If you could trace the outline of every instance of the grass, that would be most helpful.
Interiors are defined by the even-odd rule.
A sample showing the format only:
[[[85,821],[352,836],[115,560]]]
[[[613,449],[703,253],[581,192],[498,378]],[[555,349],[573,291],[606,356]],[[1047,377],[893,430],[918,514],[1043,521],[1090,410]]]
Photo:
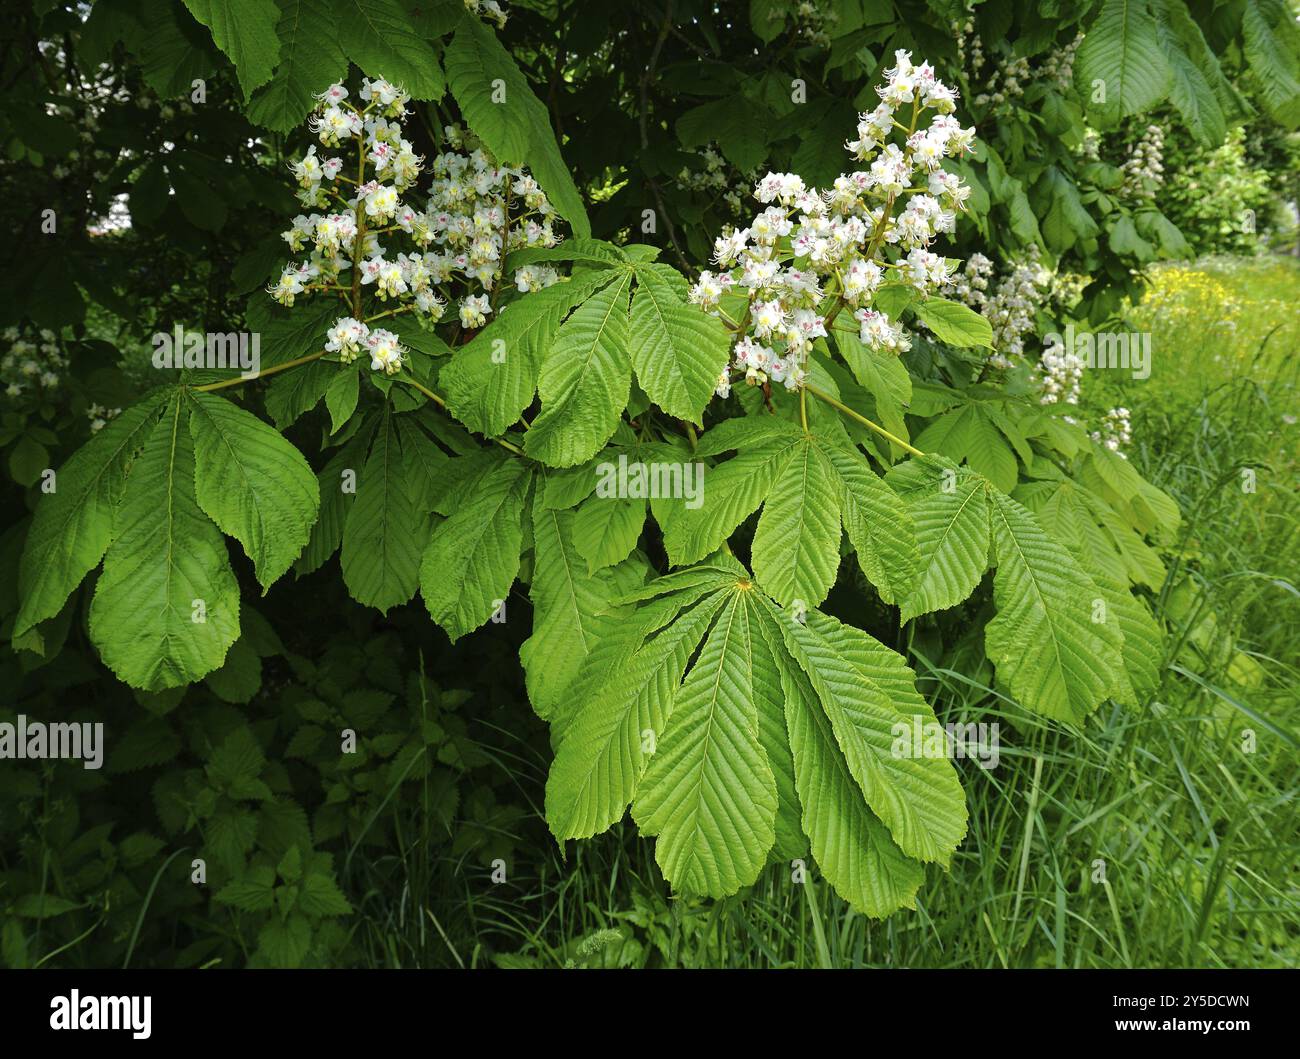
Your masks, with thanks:
[[[1212,261],[1158,271],[1150,299],[1133,311],[1133,326],[1153,332],[1151,379],[1090,378],[1088,399],[1098,412],[1121,402],[1133,411],[1135,465],[1178,500],[1186,519],[1157,607],[1171,632],[1164,684],[1143,710],[1102,708],[1081,733],[1067,733],[1010,705],[992,690],[951,671],[919,666],[941,716],[1002,723],[1002,761],[994,771],[959,761],[971,808],[970,831],[947,873],[931,867],[914,911],[876,923],[852,912],[814,872],[797,886],[787,865],[771,865],[749,892],[718,902],[672,897],[653,860],[653,847],[628,824],[588,843],[568,843],[568,863],[553,846],[530,846],[509,886],[491,887],[454,864],[453,923],[436,937],[421,927],[420,959],[459,965],[741,967],[1246,967],[1300,965],[1300,849],[1298,668],[1300,516],[1296,438],[1300,266],[1293,260]],[[391,938],[396,925],[369,924],[377,963],[403,963]],[[545,762],[528,760],[523,786],[542,785]],[[1255,491],[1243,490],[1243,470],[1254,471]]]

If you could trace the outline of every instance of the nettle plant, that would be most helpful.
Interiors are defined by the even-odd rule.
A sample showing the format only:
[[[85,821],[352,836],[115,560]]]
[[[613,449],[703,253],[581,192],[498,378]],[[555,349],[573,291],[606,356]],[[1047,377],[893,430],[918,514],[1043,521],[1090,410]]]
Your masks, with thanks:
[[[401,134],[407,96],[383,79],[329,88],[309,125],[319,144],[292,165],[306,209],[285,234],[296,258],[247,314],[268,348],[260,377],[193,371],[114,417],[63,468],[37,510],[24,555],[15,637],[36,637],[103,560],[89,605],[89,634],[107,665],[127,684],[153,691],[195,682],[218,668],[241,637],[239,588],[223,536],[237,539],[264,591],[287,573],[318,571],[336,552],[351,596],[384,613],[419,596],[452,640],[516,616],[515,582],[531,600],[531,633],[519,652],[533,709],[551,724],[555,756],[546,789],[546,817],[557,840],[594,836],[631,813],[675,889],[719,898],[752,884],[767,863],[807,857],[852,906],[876,918],[913,905],[926,863],[948,864],[968,825],[963,788],[947,752],[930,753],[939,722],[903,655],[822,608],[838,578],[913,631],[964,602],[1003,690],[1025,708],[1077,726],[1105,699],[1136,705],[1156,686],[1161,632],[1131,586],[1160,584],[1160,558],[1143,536],[1173,529],[1178,510],[1124,461],[1029,394],[979,380],[993,344],[989,321],[941,293],[959,265],[932,249],[956,224],[969,192],[954,170],[975,134],[955,119],[956,94],[901,50],[847,148],[856,167],[820,191],[790,172],[764,175],[754,191],[762,209],[746,229],[721,233],[714,269],[689,280],[649,247],[560,235],[552,206],[525,169],[502,166],[469,132],[449,127],[426,193],[422,162]],[[280,432],[325,401],[319,472]],[[261,392],[276,429],[238,401]],[[1093,545],[1076,556],[1067,545],[1088,524]],[[977,591],[992,565],[992,595]]]

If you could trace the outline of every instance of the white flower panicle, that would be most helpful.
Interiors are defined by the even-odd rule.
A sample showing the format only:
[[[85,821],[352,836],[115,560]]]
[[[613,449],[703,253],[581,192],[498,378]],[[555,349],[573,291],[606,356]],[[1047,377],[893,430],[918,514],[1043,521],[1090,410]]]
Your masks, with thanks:
[[[488,294],[503,284],[505,254],[524,248],[556,247],[556,212],[534,178],[522,169],[498,165],[477,139],[457,125],[444,128],[446,148],[426,167],[433,178],[423,208],[409,200],[427,165],[402,134],[409,95],[397,84],[381,78],[362,80],[355,105],[346,86],[336,83],[321,93],[308,127],[328,153],[322,157],[315,143],[289,167],[297,183],[299,200],[310,212],[297,215],[282,236],[295,256],[268,290],[275,300],[290,307],[300,295],[324,291],[347,302],[352,312],[337,319],[327,334],[326,350],[347,365],[366,352],[373,370],[392,375],[402,370],[407,353],[395,331],[369,326],[369,321],[409,312],[424,329],[443,319],[449,304],[458,303],[460,325],[467,330],[483,326],[493,309]],[[539,291],[560,279],[554,267],[532,264],[516,268],[512,283],[521,292]],[[473,11],[504,24],[505,14],[492,1],[466,5]],[[360,319],[362,293],[390,306],[367,319]]]
[[[971,99],[974,106],[981,109],[987,108],[996,113],[1007,113],[1014,109],[1030,87],[1036,84],[1047,84],[1062,92],[1072,84],[1075,58],[1083,39],[1082,33],[1078,33],[1069,43],[1050,52],[1030,58],[1011,54],[1002,54],[994,66],[986,71],[987,60],[973,18],[967,18],[963,23],[953,23],[952,28],[957,47],[958,60],[970,83],[980,83],[984,88]]]
[[[1132,441],[1130,413],[1126,407],[1118,407],[1108,411],[1102,422],[1100,430],[1091,433],[1091,439],[1123,457],[1127,458],[1121,450],[1122,446],[1128,445]]]
[[[684,166],[677,178],[678,185],[688,190],[712,196],[716,204],[720,205],[729,216],[738,218],[743,214],[749,186],[755,181],[753,173],[743,173],[728,164],[712,143],[697,153],[699,161],[697,166]]]
[[[938,80],[928,62],[914,65],[908,52],[900,50],[877,91],[882,103],[859,119],[856,138],[846,143],[848,152],[865,167],[837,178],[829,189],[809,188],[797,174],[770,172],[757,181],[753,196],[766,207],[746,228],[726,230],[715,242],[714,259],[720,270],[702,272],[689,293],[691,302],[724,319],[738,337],[733,350],[733,368],[718,380],[717,394],[729,395],[732,371],[740,371],[752,386],[777,382],[794,391],[804,383],[813,342],[826,335],[833,319],[846,307],[857,322],[859,339],[873,348],[900,354],[911,346],[904,328],[872,305],[876,292],[887,282],[910,285],[924,296],[939,290],[948,282],[952,264],[928,248],[937,236],[952,233],[970,191],[957,176],[941,168],[944,160],[968,152],[974,141],[974,128],[963,128],[954,116],[957,92]],[[920,123],[926,110],[934,112],[927,126]],[[734,298],[734,317],[723,306]]]
[[[988,364],[997,369],[1008,369],[1015,358],[1024,354],[1026,337],[1034,333],[1036,316],[1049,300],[1052,275],[1041,263],[1041,252],[1035,243],[1025,249],[1023,260],[1013,262],[1010,270],[994,283],[995,264],[982,254],[975,253],[968,259],[964,268],[953,275],[945,289],[945,295],[963,303],[990,320],[996,352],[990,355]]]
[[[54,332],[46,329],[36,331],[10,326],[0,334],[7,348],[0,358],[0,385],[9,399],[16,399],[47,395],[60,388],[69,360]]]
[[[108,408],[93,402],[86,409],[86,416],[89,423],[91,434],[96,433],[103,429],[109,421],[122,413],[122,407]]]
[[[1123,177],[1120,192],[1120,197],[1133,202],[1149,202],[1154,200],[1158,191],[1165,182],[1163,162],[1164,133],[1161,126],[1153,124],[1147,127],[1142,137],[1134,146],[1130,155],[1120,167]]]
[[[1043,353],[1040,359],[1041,385],[1040,404],[1047,405],[1062,403],[1075,404],[1079,401],[1083,371],[1086,365],[1085,359],[1072,350],[1066,349],[1063,344],[1054,341]]]
[[[472,14],[493,22],[498,30],[505,28],[508,17],[498,0],[464,0],[464,6]]]

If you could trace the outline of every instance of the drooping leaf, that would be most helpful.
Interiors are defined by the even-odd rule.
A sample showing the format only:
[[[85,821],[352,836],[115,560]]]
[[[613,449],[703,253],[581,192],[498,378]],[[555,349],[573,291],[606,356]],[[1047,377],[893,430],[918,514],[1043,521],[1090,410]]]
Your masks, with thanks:
[[[533,634],[519,649],[525,670],[530,701],[540,716],[547,717],[557,712],[562,695],[578,675],[601,638],[612,634],[621,609],[610,602],[618,593],[618,579],[606,570],[590,572],[588,563],[576,547],[575,516],[572,512],[545,508],[534,499],[532,512],[535,559],[531,592],[533,607]]]
[[[915,907],[915,894],[923,881],[922,864],[902,853],[884,825],[871,813],[836,741],[831,725],[805,674],[796,666],[782,667],[782,690],[804,829],[811,842],[812,853],[821,872],[842,898],[870,917],[882,918],[902,908]]]
[[[989,545],[989,518],[985,484],[978,476],[965,474],[932,458],[924,461],[913,461],[921,472],[910,482],[904,497],[915,528],[920,574],[901,606],[901,619],[905,621],[922,614],[951,607],[968,598],[980,581],[988,565]]]
[[[798,442],[793,455],[774,482],[758,523],[753,544],[753,566],[756,577],[783,606],[799,601],[808,609],[821,603],[835,580],[840,558],[840,485],[834,469],[818,445],[809,438]]]
[[[719,321],[683,303],[664,280],[649,268],[637,271],[637,288],[632,300],[629,337],[631,359],[640,385],[654,402],[668,414],[688,421],[699,422],[702,410],[711,397],[729,358],[730,338]]]
[[[436,53],[412,22],[407,12],[397,0],[334,0],[340,42],[347,56],[372,78],[384,77],[402,86],[417,100],[437,100],[443,95],[446,84]]]
[[[273,78],[255,93],[248,108],[249,119],[275,132],[287,133],[299,126],[316,105],[315,96],[347,76],[347,60],[339,44],[334,10],[328,0],[278,0],[279,16],[275,31],[280,45],[278,64]]]
[[[536,96],[511,54],[501,45],[494,33],[476,17],[464,15],[445,53],[448,84],[468,124],[500,161],[512,165],[527,165],[559,213],[569,222],[575,235],[584,238],[591,236],[590,225],[577,188],[563,158],[551,127],[549,110]]]
[[[597,452],[613,434],[629,398],[631,366],[628,355],[628,301],[631,273],[624,273],[589,298],[561,325],[553,344],[543,357],[538,384],[543,409],[525,436],[525,452],[550,466],[565,467],[584,462]]]
[[[258,579],[265,589],[287,571],[307,543],[321,503],[316,479],[302,454],[279,433],[248,412],[219,396],[192,391],[189,427],[194,443],[196,497],[201,507],[223,531],[239,540],[255,566]]]
[[[270,80],[280,53],[280,42],[275,29],[281,13],[274,0],[183,0],[196,19],[210,29],[215,44],[229,57],[235,69],[246,100],[256,88]]]
[[[402,448],[392,408],[385,408],[379,419],[368,458],[355,479],[355,495],[348,506],[344,528],[340,560],[345,584],[354,600],[385,612],[410,600],[419,585],[420,559],[425,542],[426,513],[420,510],[421,479],[424,473],[413,453]]]
[[[546,812],[551,832],[561,839],[589,837],[617,823],[633,799],[646,764],[672,712],[678,687],[690,658],[725,598],[717,592],[679,618],[683,609],[694,605],[709,589],[699,589],[661,599],[647,607],[617,635],[606,636],[596,646],[590,660],[588,680],[571,688],[578,702],[576,715],[565,727],[547,784]],[[658,635],[644,644],[645,637],[654,631]]]
[[[675,887],[719,898],[755,881],[774,842],[777,801],[774,777],[757,734],[756,698],[780,694],[778,688],[755,685],[756,672],[750,665],[756,629],[742,589],[737,588],[721,610],[696,661],[676,697],[672,712],[636,793],[632,813],[643,833],[656,836],[656,858],[665,876]]]
[[[924,757],[913,735],[937,724],[934,713],[915,690],[913,675],[901,657],[865,633],[815,611],[808,614],[805,622],[789,621],[784,626],[790,649],[810,680],[848,766],[874,814],[886,824],[899,847],[910,856],[946,865],[966,830],[965,798],[953,767],[947,757]]]
[[[1092,105],[1112,124],[1121,117],[1142,113],[1158,102],[1166,93],[1169,81],[1169,68],[1159,45],[1156,23],[1145,0],[1105,0],[1098,15],[1088,28],[1076,58],[1075,80],[1084,99],[1093,100],[1095,88],[1100,87],[1105,97]]]
[[[113,538],[113,512],[122,495],[131,462],[150,436],[165,399],[164,392],[159,390],[114,418],[56,472],[54,490],[41,499],[27,537],[19,570],[20,611],[15,621],[14,634],[17,638],[38,624],[58,614],[70,594],[90,570],[98,564]]]
[[[472,496],[445,521],[435,528],[419,568],[420,591],[431,615],[453,641],[487,622],[506,598],[519,569],[524,504],[531,481],[531,471],[519,460],[505,460],[481,479]]]
[[[149,692],[191,683],[220,667],[239,632],[240,595],[221,533],[199,506],[195,493],[194,447],[186,422],[190,411],[182,394],[174,393],[133,466],[114,516],[113,541],[107,552],[89,613],[90,634],[105,663],[122,681]]]
[[[991,490],[989,515],[997,564],[993,590],[999,614],[985,628],[986,649],[997,670],[998,678],[1027,708],[1067,722],[1080,723],[1115,687],[1124,669],[1119,655],[1120,633],[1106,623],[1099,590],[1064,548],[1049,538],[1022,504]]]

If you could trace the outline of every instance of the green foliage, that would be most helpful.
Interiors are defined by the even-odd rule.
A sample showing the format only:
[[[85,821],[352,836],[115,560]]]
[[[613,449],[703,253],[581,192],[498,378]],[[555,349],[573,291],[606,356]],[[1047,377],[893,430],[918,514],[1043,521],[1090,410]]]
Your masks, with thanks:
[[[1211,658],[1226,636],[1197,616],[1179,507],[1129,462],[1035,399],[1026,365],[998,369],[994,322],[957,300],[904,283],[897,249],[871,241],[893,274],[862,305],[925,329],[901,355],[858,332],[840,274],[827,288],[803,388],[729,379],[733,338],[749,325],[748,301],[729,289],[709,316],[687,294],[721,231],[748,218],[717,184],[680,178],[695,149],[716,142],[726,183],[759,167],[827,184],[845,167],[843,146],[895,49],[913,49],[961,89],[957,115],[981,137],[975,152],[949,165],[972,189],[948,250],[1011,259],[1032,244],[1056,273],[1087,277],[1069,316],[1095,326],[1112,323],[1150,261],[1212,244],[1216,215],[1263,204],[1240,122],[1300,123],[1300,37],[1280,0],[1248,0],[1209,15],[1178,0],[978,6],[961,38],[1042,67],[1082,36],[1072,77],[1031,77],[1010,100],[969,63],[944,4],[838,4],[825,24],[778,0],[677,12],[597,3],[522,6],[503,29],[451,0],[420,7],[387,0],[99,0],[86,16],[60,5],[27,5],[1,130],[15,181],[6,322],[53,329],[76,384],[25,393],[2,422],[17,511],[2,548],[17,587],[4,601],[7,667],[41,708],[78,684],[104,691],[86,711],[124,724],[109,770],[147,775],[153,804],[139,827],[76,807],[108,790],[113,813],[144,818],[118,780],[22,772],[8,793],[39,821],[39,845],[2,866],[5,963],[56,951],[28,928],[51,921],[65,942],[88,910],[112,926],[95,957],[131,962],[137,943],[121,907],[136,908],[162,961],[297,966],[339,961],[375,877],[387,882],[445,844],[449,861],[491,865],[523,815],[487,776],[508,771],[477,748],[459,697],[423,677],[426,648],[448,673],[472,659],[486,686],[474,709],[525,695],[550,732],[544,819],[556,841],[587,840],[631,816],[675,891],[718,899],[761,885],[768,865],[806,858],[849,906],[873,919],[916,906],[931,864],[951,868],[976,813],[955,765],[908,743],[949,718],[933,704],[937,674],[995,686],[1011,726],[1089,728],[1106,701],[1140,712],[1191,648]],[[511,222],[554,221],[508,181],[504,225],[482,217],[454,249],[500,234],[478,322],[439,279],[439,313],[416,316],[360,280],[363,247],[288,309],[261,293],[285,254],[275,235],[296,211],[283,170],[323,142],[300,131],[323,90],[356,75],[397,81],[411,94],[412,138],[428,169],[464,134],[484,161],[534,178],[572,236],[505,245]],[[1154,115],[1185,126],[1188,157],[1166,195],[1135,194],[1115,158],[1088,155],[1088,123],[1123,141]],[[192,324],[261,336],[259,375],[190,365],[158,387],[149,335]],[[394,331],[406,354],[387,372],[345,357],[326,333],[345,315]],[[56,204],[57,232],[37,234],[41,190]],[[156,920],[177,915],[194,940],[170,943]],[[89,94],[108,100],[84,128],[74,108]],[[191,850],[209,866],[205,884],[184,881]],[[609,938],[593,934],[570,958],[592,960]],[[1171,599],[1188,635],[1165,637]],[[519,709],[501,727],[541,734]],[[431,221],[406,228],[418,256]],[[523,270],[557,270],[533,291]],[[131,222],[105,220],[120,195]],[[69,868],[47,884],[45,855]],[[28,55],[22,39],[60,44]]]

